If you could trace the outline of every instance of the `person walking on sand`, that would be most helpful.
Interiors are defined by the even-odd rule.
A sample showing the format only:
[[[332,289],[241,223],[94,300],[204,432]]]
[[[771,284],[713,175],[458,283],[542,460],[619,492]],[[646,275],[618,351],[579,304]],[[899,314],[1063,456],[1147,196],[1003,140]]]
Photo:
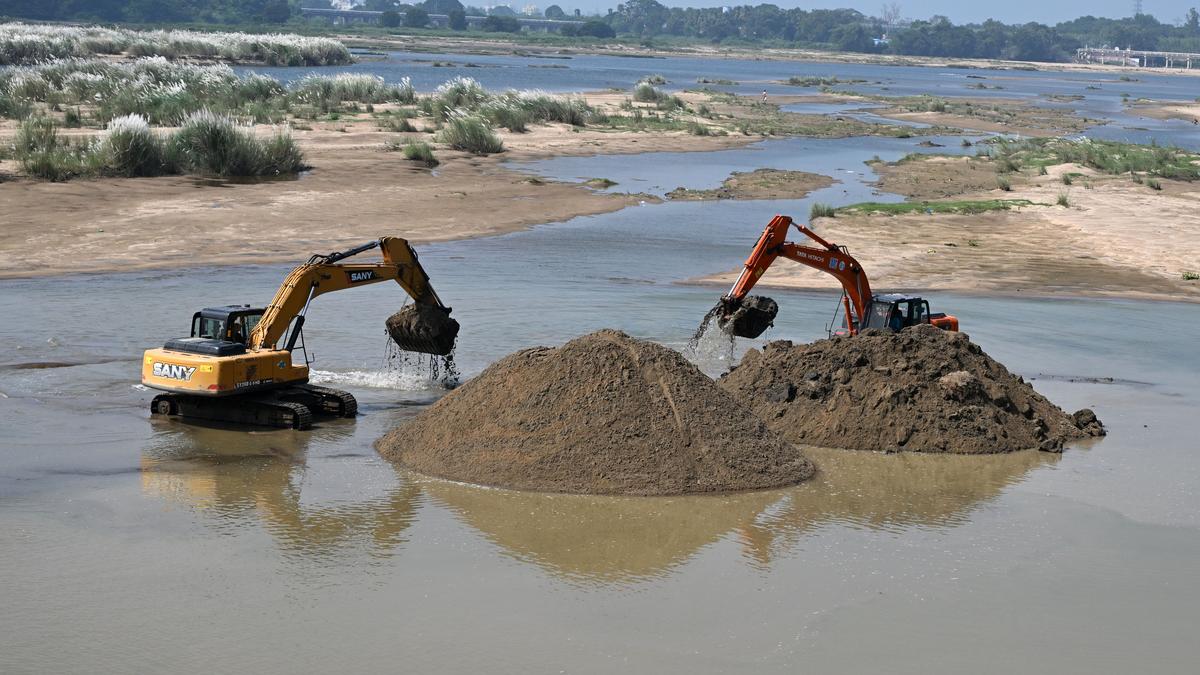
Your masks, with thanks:
[[[767,102],[768,94],[766,90],[762,90],[761,102],[765,104]]]

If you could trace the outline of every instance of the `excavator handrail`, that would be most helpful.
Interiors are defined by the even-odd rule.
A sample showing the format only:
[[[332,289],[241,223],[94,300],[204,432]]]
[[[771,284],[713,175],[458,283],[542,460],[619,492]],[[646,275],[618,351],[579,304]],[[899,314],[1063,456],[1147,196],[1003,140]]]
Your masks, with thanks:
[[[857,332],[857,327],[866,315],[868,304],[873,296],[866,273],[856,259],[847,252],[846,248],[829,242],[807,227],[794,221],[788,216],[776,215],[767,226],[744,264],[744,268],[730,290],[722,299],[727,307],[736,307],[746,297],[762,275],[778,257],[784,257],[834,276],[841,284],[846,296],[847,325],[852,333]],[[821,248],[801,245],[786,240],[789,229],[794,225],[799,232],[818,244]]]

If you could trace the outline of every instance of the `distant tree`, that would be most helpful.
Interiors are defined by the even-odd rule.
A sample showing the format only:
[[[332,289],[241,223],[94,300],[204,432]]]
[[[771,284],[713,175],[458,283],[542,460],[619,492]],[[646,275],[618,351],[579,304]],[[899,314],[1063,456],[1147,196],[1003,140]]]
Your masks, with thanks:
[[[614,38],[616,34],[615,30],[608,24],[603,21],[592,19],[585,22],[580,26],[569,26],[562,32],[566,35],[570,35],[590,37],[605,39]]]
[[[548,19],[562,20],[566,18],[566,14],[561,7],[553,3],[544,10],[544,16]]]
[[[492,16],[511,17],[515,17],[516,13],[512,8],[505,5],[497,5],[488,10],[488,14]]]
[[[836,27],[830,32],[830,41],[839,51],[858,52],[871,52],[875,50],[874,41],[865,27],[861,24],[849,24]]]
[[[292,9],[287,0],[266,0],[263,5],[262,12],[263,21],[270,23],[284,23],[291,17]]]
[[[890,28],[896,25],[899,21],[902,15],[902,10],[900,4],[892,1],[891,3],[885,3],[881,8],[879,18],[885,28]]]
[[[1200,35],[1200,13],[1193,7],[1188,10],[1185,20],[1184,27],[1188,34],[1193,35]]]
[[[420,6],[430,14],[439,14],[448,15],[455,10],[463,10],[465,6],[458,0],[426,0]]]
[[[482,23],[482,30],[489,32],[504,32],[515,33],[520,32],[521,28],[519,21],[514,16],[501,16],[491,15],[486,17]]]
[[[467,27],[466,12],[460,8],[456,10],[451,10],[448,14],[448,20],[449,28],[456,31],[465,30]]]
[[[384,27],[393,28],[400,26],[402,21],[400,13],[394,9],[384,10],[381,16],[381,23]]]
[[[405,11],[404,18],[404,27],[419,28],[429,25],[429,13],[420,7],[410,7]]]

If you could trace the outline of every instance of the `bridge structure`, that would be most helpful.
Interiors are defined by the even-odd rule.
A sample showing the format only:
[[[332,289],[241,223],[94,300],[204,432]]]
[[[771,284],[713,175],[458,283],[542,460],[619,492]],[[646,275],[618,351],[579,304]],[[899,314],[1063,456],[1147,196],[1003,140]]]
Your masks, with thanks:
[[[1075,60],[1080,63],[1112,64],[1131,66],[1175,68],[1191,69],[1194,65],[1200,67],[1200,53],[1155,51],[1112,48],[1095,48],[1085,47],[1077,50]]]
[[[308,8],[301,8],[302,17],[326,20],[336,25],[343,25],[356,23],[371,24],[381,24],[383,12],[376,11]],[[535,18],[515,16],[523,32],[538,32],[559,33],[567,26],[583,26],[582,21]],[[449,29],[449,16],[445,14],[429,14],[429,27]],[[487,16],[470,16],[466,17],[467,29],[481,29]],[[405,17],[405,12],[399,12],[401,19]]]

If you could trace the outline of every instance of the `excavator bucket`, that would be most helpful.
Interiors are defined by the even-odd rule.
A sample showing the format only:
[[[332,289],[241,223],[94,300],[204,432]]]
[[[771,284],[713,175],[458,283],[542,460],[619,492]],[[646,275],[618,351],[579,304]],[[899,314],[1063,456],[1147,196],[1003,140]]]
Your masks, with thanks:
[[[410,305],[389,317],[386,322],[387,332],[395,343],[403,350],[445,356],[452,352],[460,326],[457,321],[450,317],[450,309],[418,302]]]
[[[718,319],[718,325],[726,332],[736,336],[747,338],[756,338],[773,325],[773,321],[778,312],[778,305],[773,299],[763,296],[747,296],[739,302],[731,301],[726,304]]]

